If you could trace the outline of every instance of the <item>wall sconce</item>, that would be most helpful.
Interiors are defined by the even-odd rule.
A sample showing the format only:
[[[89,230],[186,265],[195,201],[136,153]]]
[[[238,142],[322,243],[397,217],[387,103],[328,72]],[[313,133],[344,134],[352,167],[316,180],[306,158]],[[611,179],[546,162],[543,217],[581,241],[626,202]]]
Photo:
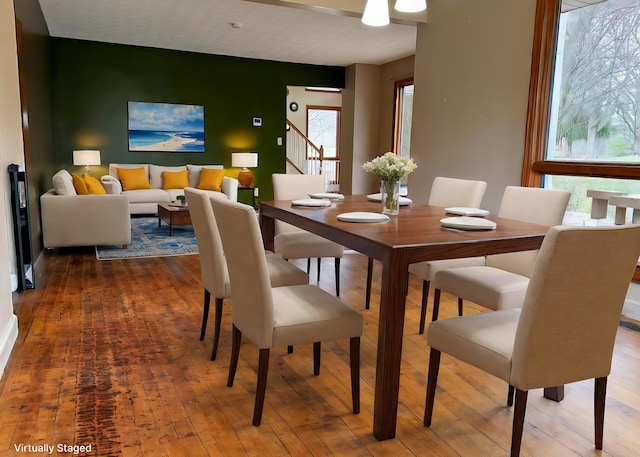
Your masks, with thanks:
[[[251,171],[247,168],[253,168],[258,166],[258,152],[240,153],[234,152],[232,155],[232,167],[241,167],[242,169],[238,175],[239,184],[243,187],[251,187],[253,175]]]
[[[92,175],[89,165],[101,165],[100,150],[73,150],[73,164],[76,166],[84,166],[84,173],[87,174]]]

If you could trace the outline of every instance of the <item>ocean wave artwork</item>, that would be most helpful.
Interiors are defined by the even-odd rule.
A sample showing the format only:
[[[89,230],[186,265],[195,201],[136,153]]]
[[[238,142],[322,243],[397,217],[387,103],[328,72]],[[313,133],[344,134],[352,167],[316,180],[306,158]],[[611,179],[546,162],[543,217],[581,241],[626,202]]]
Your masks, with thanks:
[[[198,152],[205,152],[204,119],[204,106],[162,103],[140,102],[128,101],[128,139],[130,151]]]

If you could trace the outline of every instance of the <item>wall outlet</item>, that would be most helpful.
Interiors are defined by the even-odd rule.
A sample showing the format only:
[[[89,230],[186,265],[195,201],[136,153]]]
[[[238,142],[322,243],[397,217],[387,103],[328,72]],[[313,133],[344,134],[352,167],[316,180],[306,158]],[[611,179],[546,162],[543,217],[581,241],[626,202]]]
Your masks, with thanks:
[[[259,197],[259,188],[255,188],[254,191],[254,195],[255,197]]]

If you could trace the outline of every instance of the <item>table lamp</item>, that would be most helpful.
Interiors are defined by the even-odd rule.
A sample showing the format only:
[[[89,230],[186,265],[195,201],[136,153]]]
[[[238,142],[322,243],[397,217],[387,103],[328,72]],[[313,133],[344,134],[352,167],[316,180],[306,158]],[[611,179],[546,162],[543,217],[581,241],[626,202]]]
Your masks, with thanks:
[[[87,174],[92,175],[89,165],[100,165],[100,150],[73,150],[73,164],[76,166],[84,166],[84,173]]]
[[[253,175],[249,168],[257,167],[258,163],[258,152],[251,152],[249,153],[232,153],[232,167],[241,167],[242,169],[238,175],[239,184],[243,187],[251,187]]]

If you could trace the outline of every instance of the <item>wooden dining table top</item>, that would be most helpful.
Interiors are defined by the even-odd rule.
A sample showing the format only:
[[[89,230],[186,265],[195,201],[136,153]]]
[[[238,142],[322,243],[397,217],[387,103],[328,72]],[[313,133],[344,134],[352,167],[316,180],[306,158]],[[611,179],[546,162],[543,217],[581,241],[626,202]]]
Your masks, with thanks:
[[[496,222],[496,230],[466,230],[448,229],[441,227],[440,220],[454,215],[446,213],[445,208],[414,203],[401,207],[398,216],[391,216],[387,222],[365,223],[344,222],[337,219],[338,214],[353,212],[367,212],[380,213],[381,202],[369,201],[365,195],[345,196],[343,201],[333,201],[330,207],[313,207],[293,206],[290,201],[261,201],[261,215],[281,220],[330,239],[376,259],[380,259],[388,249],[405,250],[409,256],[408,263],[414,263],[426,260],[467,257],[533,249],[538,249],[547,230],[547,226],[500,218],[489,215],[486,219]]]

